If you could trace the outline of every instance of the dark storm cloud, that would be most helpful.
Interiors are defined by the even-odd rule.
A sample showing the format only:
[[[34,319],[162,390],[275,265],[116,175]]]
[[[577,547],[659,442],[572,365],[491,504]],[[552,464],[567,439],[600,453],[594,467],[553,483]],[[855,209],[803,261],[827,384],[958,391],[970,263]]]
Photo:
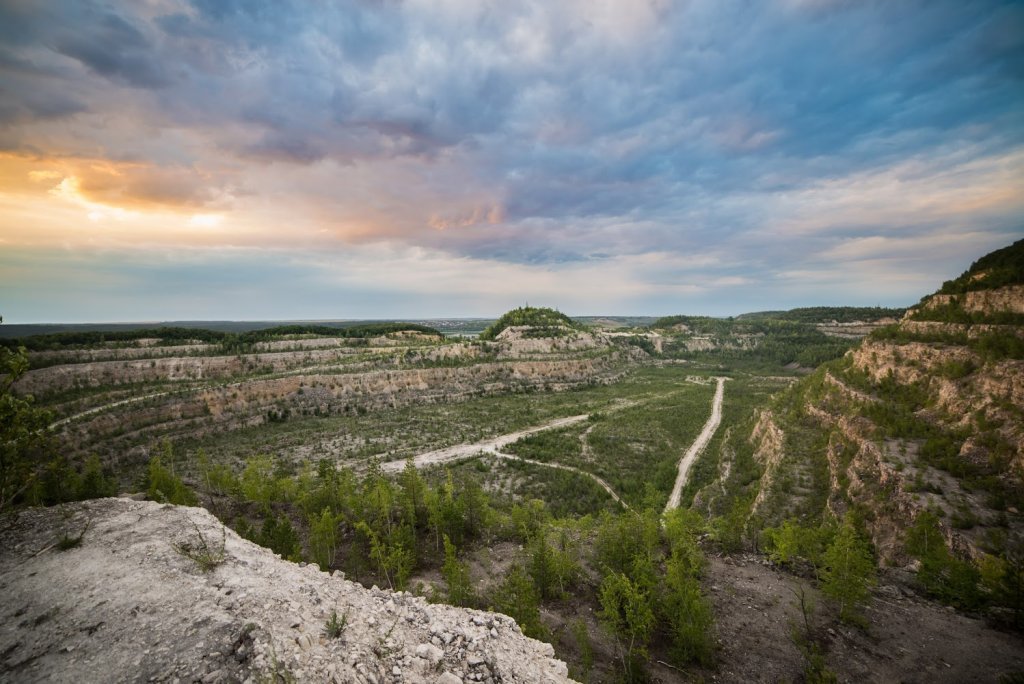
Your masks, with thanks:
[[[136,26],[117,14],[87,8],[81,18],[87,30],[80,31],[71,26],[65,27],[55,35],[53,46],[56,51],[79,61],[95,74],[138,88],[159,88],[172,84],[169,66],[153,48],[152,38],[145,35]]]
[[[0,87],[0,127],[21,122],[64,118],[86,111],[85,105],[75,99],[57,92],[40,91],[27,93],[19,97],[13,92],[4,87]]]

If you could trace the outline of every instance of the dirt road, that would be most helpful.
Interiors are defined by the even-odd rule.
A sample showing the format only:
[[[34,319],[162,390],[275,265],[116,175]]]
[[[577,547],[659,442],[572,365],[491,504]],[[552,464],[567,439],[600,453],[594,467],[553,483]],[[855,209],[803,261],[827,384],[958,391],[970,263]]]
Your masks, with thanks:
[[[415,467],[419,468],[461,460],[482,453],[487,453],[504,459],[517,460],[535,465],[574,472],[592,479],[607,492],[614,500],[625,508],[630,508],[607,482],[594,474],[578,468],[554,462],[541,462],[502,452],[502,448],[528,435],[543,431],[565,427],[587,420],[590,416],[585,414],[554,420],[544,424],[469,444],[458,445],[417,455],[412,459]],[[724,394],[724,377],[717,377],[717,386],[712,405],[712,414],[700,434],[684,455],[679,464],[679,473],[665,511],[679,507],[680,495],[690,468],[697,455],[701,453],[716,431],[721,421],[721,410]],[[409,459],[385,462],[380,467],[384,472],[399,473],[405,466]],[[632,406],[634,401],[625,403]]]
[[[551,421],[541,425],[481,441],[476,443],[459,445],[418,455],[412,460],[417,468],[446,463],[471,457],[481,453],[486,453],[506,460],[516,460],[538,466],[553,468],[576,473],[591,478],[609,494],[614,500],[625,508],[630,508],[605,480],[593,474],[575,467],[553,462],[542,462],[502,452],[501,449],[525,436],[543,431],[565,427],[588,419],[590,415],[579,415]],[[407,460],[385,462],[381,467],[384,472],[399,472],[404,468]]]
[[[493,453],[507,457],[509,455],[497,454],[502,448],[526,436],[543,431],[565,427],[581,422],[589,418],[588,413],[554,420],[544,424],[484,440],[475,443],[458,445],[417,455],[413,459],[414,464],[417,468],[446,463],[471,457],[481,452]],[[383,463],[381,467],[384,472],[400,472],[405,466],[407,459]]]
[[[716,392],[714,396],[711,415],[705,424],[701,433],[679,461],[677,477],[671,494],[665,508],[665,513],[679,507],[682,490],[686,484],[688,473],[697,456],[703,451],[715,433],[721,421],[721,411],[724,394],[724,383],[726,378],[718,376]]]

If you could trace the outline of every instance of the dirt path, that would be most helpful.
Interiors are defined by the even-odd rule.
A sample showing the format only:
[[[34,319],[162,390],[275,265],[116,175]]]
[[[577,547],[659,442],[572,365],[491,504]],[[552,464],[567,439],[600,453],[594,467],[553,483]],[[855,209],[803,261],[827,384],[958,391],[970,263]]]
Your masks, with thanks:
[[[617,503],[626,509],[631,510],[630,506],[614,491],[606,481],[594,474],[578,468],[554,462],[544,462],[526,458],[498,451],[489,452],[500,458],[511,460],[515,460],[534,465],[558,469],[576,473],[590,478],[605,490],[612,498]]]
[[[555,462],[542,462],[502,452],[502,448],[534,433],[566,427],[586,420],[591,416],[584,414],[554,420],[544,424],[469,444],[462,444],[417,455],[412,460],[415,467],[419,468],[458,461],[484,452],[503,459],[516,460],[538,466],[553,468],[576,473],[590,478],[605,490],[615,501],[626,509],[631,508],[611,487],[605,480],[585,470]],[[687,473],[694,459],[703,449],[714,434],[720,422],[725,378],[719,377],[712,408],[712,415],[697,438],[680,462],[680,472],[666,510],[678,507],[680,494],[685,482]],[[409,459],[401,459],[380,464],[383,472],[398,473],[404,468]],[[639,402],[633,401],[614,407],[612,411],[630,407]],[[585,433],[580,437],[586,449]]]
[[[169,395],[175,392],[179,392],[182,390],[170,390],[126,399],[92,408],[56,421],[49,425],[48,429],[52,430],[81,418],[120,406]]]
[[[446,463],[470,457],[482,452],[497,454],[504,447],[526,436],[543,431],[565,427],[581,422],[589,418],[589,414],[584,414],[553,420],[544,424],[469,444],[462,444],[417,455],[412,459],[415,467],[419,468]],[[408,459],[403,459],[384,463],[380,467],[385,472],[400,472],[405,466]]]
[[[544,424],[470,444],[459,445],[418,455],[413,458],[414,467],[420,468],[455,461],[485,453],[507,460],[517,460],[529,464],[572,472],[591,478],[600,486],[619,504],[628,509],[629,507],[606,481],[594,474],[578,468],[559,463],[538,461],[503,452],[502,448],[517,441],[523,437],[539,432],[569,426],[588,419],[590,415],[579,415],[554,420]],[[387,462],[381,465],[383,472],[400,472],[405,466],[407,459]]]
[[[681,459],[678,466],[678,474],[671,494],[665,508],[665,512],[678,508],[680,504],[681,494],[687,480],[688,473],[697,456],[703,451],[715,433],[721,421],[721,411],[724,395],[724,385],[726,378],[718,376],[716,392],[714,396],[711,415],[705,424],[702,431]]]

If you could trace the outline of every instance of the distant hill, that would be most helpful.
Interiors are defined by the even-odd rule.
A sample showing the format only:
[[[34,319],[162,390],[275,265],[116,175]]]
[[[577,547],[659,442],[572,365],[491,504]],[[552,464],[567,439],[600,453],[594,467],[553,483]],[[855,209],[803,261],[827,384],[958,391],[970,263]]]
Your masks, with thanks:
[[[979,324],[1024,326],[1024,239],[1007,247],[991,253],[979,259],[966,271],[957,278],[946,282],[935,294],[924,297],[910,315],[914,321],[969,325]]]
[[[651,325],[656,319],[656,317],[650,316],[624,316],[608,315],[606,316],[576,316],[572,318],[578,322],[588,326],[610,329],[622,328],[623,327],[629,328],[646,327]]]
[[[551,308],[525,306],[508,311],[479,335],[481,340],[493,340],[507,328],[512,327],[527,326],[536,329],[537,334],[541,336],[557,336],[564,335],[567,330],[582,329],[583,326],[564,314]]]

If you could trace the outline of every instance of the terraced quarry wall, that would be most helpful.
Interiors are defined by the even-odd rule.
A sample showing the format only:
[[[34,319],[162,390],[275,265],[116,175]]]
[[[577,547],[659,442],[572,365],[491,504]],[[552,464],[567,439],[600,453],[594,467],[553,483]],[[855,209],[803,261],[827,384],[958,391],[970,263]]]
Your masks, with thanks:
[[[369,350],[365,347],[345,347],[231,356],[140,359],[61,365],[32,371],[17,385],[22,392],[54,393],[56,388],[94,387],[102,390],[64,412],[80,414],[109,402],[112,407],[73,418],[61,426],[62,436],[74,451],[86,452],[100,445],[111,453],[167,435],[200,435],[212,430],[230,430],[294,416],[346,414],[419,403],[458,401],[467,397],[538,390],[560,390],[615,379],[625,361],[643,353],[635,349],[619,349],[594,336],[574,340],[526,339],[488,345],[460,344]],[[153,388],[143,383],[164,383]]]
[[[785,470],[798,471],[797,481],[806,484],[805,474],[826,460],[828,477],[817,486],[826,488],[816,517],[837,519],[853,507],[861,511],[881,561],[899,566],[910,561],[903,548],[907,531],[925,510],[939,514],[941,531],[951,549],[976,558],[992,539],[1024,534],[1021,503],[1024,499],[1024,360],[1019,355],[1023,326],[913,320],[917,311],[953,304],[967,311],[999,316],[1024,311],[1024,287],[1014,286],[959,295],[936,295],[911,310],[897,326],[868,337],[842,360],[804,380],[789,397],[790,405],[763,412],[750,437],[763,472],[750,515],[777,522],[794,511],[793,477],[785,484]],[[815,446],[779,437],[808,429],[824,441]]]

